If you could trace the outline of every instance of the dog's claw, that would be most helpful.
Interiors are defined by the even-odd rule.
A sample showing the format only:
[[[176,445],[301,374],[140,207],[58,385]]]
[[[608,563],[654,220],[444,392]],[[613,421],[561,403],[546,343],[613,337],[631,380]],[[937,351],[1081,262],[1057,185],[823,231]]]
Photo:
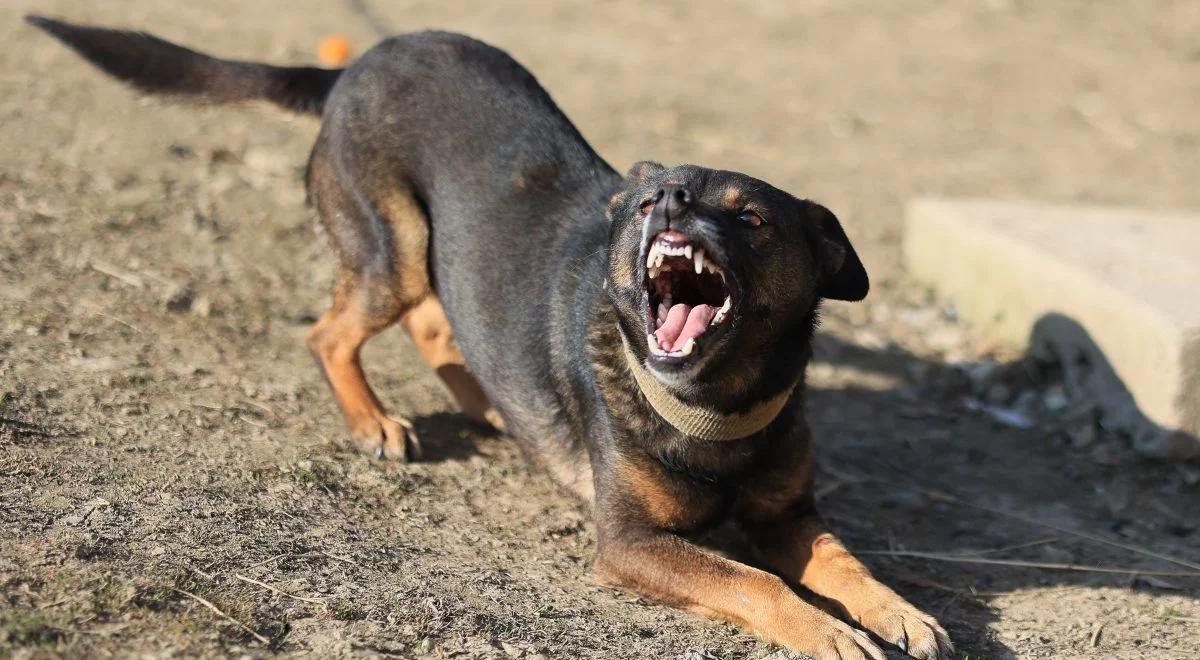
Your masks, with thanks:
[[[891,600],[856,617],[859,624],[882,640],[887,641],[911,657],[920,660],[937,660],[952,657],[953,647],[943,628],[932,618],[897,596],[893,596]]]
[[[354,443],[358,450],[371,456],[378,460],[395,460],[403,462],[419,458],[421,451],[420,443],[411,422],[401,417],[389,417],[382,415],[367,418],[353,426]]]

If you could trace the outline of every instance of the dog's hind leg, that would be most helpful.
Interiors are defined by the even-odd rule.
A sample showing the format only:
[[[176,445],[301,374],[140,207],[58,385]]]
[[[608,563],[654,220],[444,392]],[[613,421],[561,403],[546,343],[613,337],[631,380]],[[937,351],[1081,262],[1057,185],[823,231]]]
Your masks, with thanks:
[[[364,183],[353,179],[324,134],[317,141],[308,169],[308,192],[338,258],[338,275],[331,308],[308,333],[308,345],[329,383],[358,449],[381,458],[407,460],[419,453],[419,445],[411,423],[403,417],[388,415],[366,380],[359,356],[365,342],[404,316],[432,293],[427,269],[429,226],[421,207],[409,190],[396,184],[364,190],[357,187]]]
[[[318,141],[309,164],[308,183],[310,196],[339,258],[338,279],[332,307],[309,332],[308,344],[328,380],[359,450],[384,458],[409,459],[420,449],[410,421],[402,417],[388,415],[367,382],[359,359],[364,342],[399,320],[424,359],[448,387],[466,416],[503,431],[503,420],[467,368],[442,307],[433,291],[428,270],[429,219],[415,195],[401,183],[350,178],[344,163],[329,147],[330,141],[323,135]]]
[[[417,347],[426,363],[432,368],[448,387],[464,414],[473,421],[488,424],[501,432],[505,429],[502,417],[492,405],[476,380],[467,370],[464,357],[455,342],[450,324],[436,295],[429,295],[407,313],[400,322]]]
[[[366,341],[396,321],[403,311],[403,305],[392,294],[386,285],[356,272],[341,271],[335,288],[333,304],[308,334],[308,345],[321,368],[350,429],[354,443],[359,450],[383,458],[407,460],[419,454],[419,444],[411,423],[402,417],[388,415],[366,380],[360,360],[360,349]]]

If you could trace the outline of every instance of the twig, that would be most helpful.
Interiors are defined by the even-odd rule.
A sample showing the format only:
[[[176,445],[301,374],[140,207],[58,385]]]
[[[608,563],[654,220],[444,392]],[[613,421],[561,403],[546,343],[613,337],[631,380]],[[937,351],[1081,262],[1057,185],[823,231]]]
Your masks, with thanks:
[[[136,326],[116,316],[102,312],[95,312],[95,315],[99,317],[105,318],[125,326],[137,333],[142,335],[142,331]]]
[[[289,553],[280,554],[261,561],[247,567],[242,570],[247,571],[265,565],[284,558],[297,559],[306,559],[320,557],[325,557],[353,564],[353,561],[342,557],[335,556],[323,551],[299,554]]]
[[[920,558],[929,560],[959,563],[997,565],[1055,570],[1060,570],[1115,574],[1140,575],[1168,577],[1200,577],[1200,571],[1166,571],[1125,568],[1093,567],[1070,564],[976,557],[939,553],[910,551],[874,550],[856,551],[856,554]]]
[[[237,419],[245,423],[258,428],[267,428],[270,426],[268,424],[255,420],[244,414],[238,413],[236,416]]]
[[[311,598],[288,593],[270,585],[235,573],[232,577],[259,586],[277,594],[304,602],[325,606],[327,601],[321,599]]]
[[[122,271],[111,265],[98,261],[91,261],[89,265],[95,271],[113,278],[129,286],[136,288],[142,288],[143,284],[142,280],[136,276]]]
[[[191,564],[185,564],[184,567],[189,570],[194,572],[211,581],[214,580],[214,576],[209,573],[205,571],[190,565]]]
[[[846,485],[846,482],[841,480],[834,480],[825,483],[815,491],[814,498],[819,501],[822,500],[830,494]]]
[[[968,501],[949,493],[910,486],[903,486],[923,493],[930,497],[974,508],[994,514],[1015,519],[1028,524],[1044,527],[1065,534],[1139,554],[1200,571],[1200,564],[1160,553],[1141,547],[1108,539],[1086,532],[1074,530],[1018,513],[1014,513]],[[1148,575],[1154,574],[1149,572],[1139,572]]]
[[[269,640],[265,637],[255,631],[245,624],[225,613],[207,600],[190,592],[172,587],[173,590],[192,599],[211,610],[221,617],[233,623],[262,643],[269,645]]]
[[[1017,520],[1030,525],[1043,527],[1051,530],[1095,543],[1105,545],[1200,571],[1200,563],[1182,559],[1130,544],[1112,540],[1093,534],[1064,527],[1026,515],[1012,512],[969,501],[946,491],[931,489],[909,484],[892,482],[872,477],[861,477],[833,471],[826,465],[820,465],[821,469],[845,481],[852,483],[869,483],[884,484],[922,494],[931,498],[987,512],[992,514]],[[1148,572],[1139,572],[1146,575],[1153,574]]]
[[[1023,549],[1057,542],[1057,538],[1052,537],[1019,544],[1006,546],[1000,548],[964,551],[964,554],[974,555],[995,554],[1008,552],[1019,549]]]
[[[267,559],[251,565],[243,569],[247,571],[256,568],[286,557],[296,557],[296,558],[308,556],[309,555],[293,555],[289,553],[285,553],[271,557]]]
[[[48,609],[61,605],[74,600],[74,597],[68,596],[60,599],[51,603],[42,605],[35,608],[39,611],[42,611]]]
[[[357,565],[355,561],[351,559],[345,557],[334,555],[328,552],[324,551],[320,551],[320,553],[332,559],[353,565]]]
[[[268,406],[259,402],[247,398],[243,400],[248,404],[256,407],[261,409],[271,416],[277,416],[275,410]]]
[[[1101,635],[1105,624],[1102,622],[1096,624],[1090,636],[1089,644],[1093,649],[1099,645]]]

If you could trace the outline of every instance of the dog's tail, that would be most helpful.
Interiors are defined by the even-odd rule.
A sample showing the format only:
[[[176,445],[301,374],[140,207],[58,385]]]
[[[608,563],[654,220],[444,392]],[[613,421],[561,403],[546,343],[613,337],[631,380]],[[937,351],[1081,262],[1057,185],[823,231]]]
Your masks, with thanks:
[[[108,74],[144,92],[186,98],[207,103],[230,103],[263,99],[293,112],[321,114],[325,100],[343,70],[308,67],[278,67],[265,64],[218,59],[174,44],[145,33],[76,25],[35,15],[26,16],[27,22],[49,33]]]

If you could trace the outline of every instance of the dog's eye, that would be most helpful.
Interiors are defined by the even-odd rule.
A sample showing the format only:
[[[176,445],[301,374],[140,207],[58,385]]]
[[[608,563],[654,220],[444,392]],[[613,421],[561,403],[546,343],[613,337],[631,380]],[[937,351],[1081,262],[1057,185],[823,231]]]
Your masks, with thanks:
[[[764,223],[764,221],[760,215],[752,211],[746,210],[738,216],[739,220],[753,227],[757,227]]]

